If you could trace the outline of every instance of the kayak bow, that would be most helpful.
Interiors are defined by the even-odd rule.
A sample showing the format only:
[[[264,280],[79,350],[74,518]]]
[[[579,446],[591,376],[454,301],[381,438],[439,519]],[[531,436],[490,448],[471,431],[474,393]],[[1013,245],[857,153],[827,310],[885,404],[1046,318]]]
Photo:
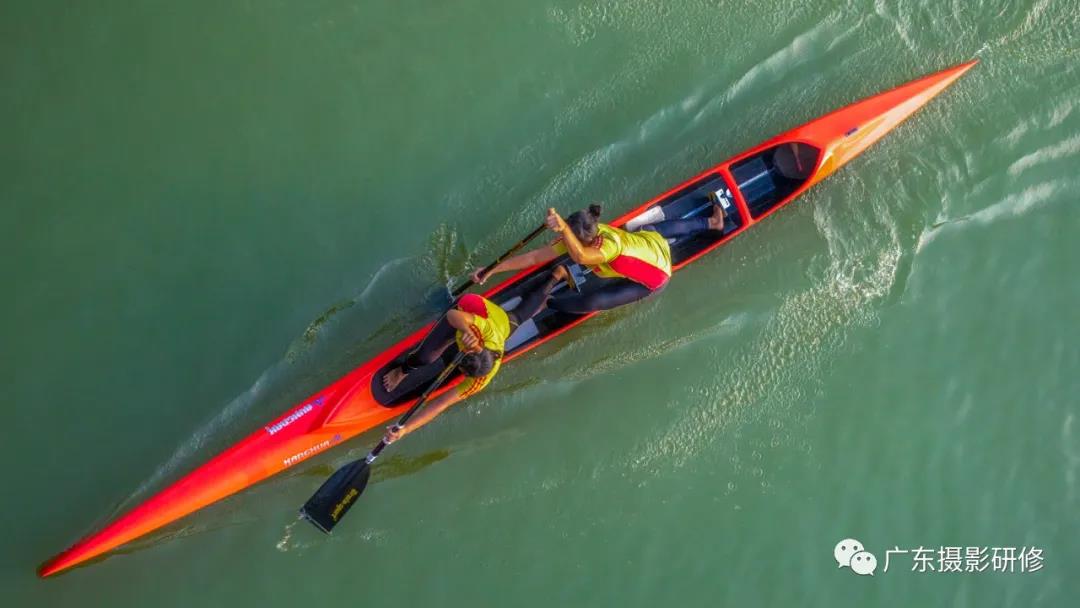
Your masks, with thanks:
[[[307,399],[268,424],[41,566],[37,573],[44,578],[91,559],[257,483],[379,425],[406,411],[449,360],[436,362],[414,373],[391,395],[381,388],[381,371],[418,342],[432,328],[430,323]],[[728,219],[723,231],[701,233],[671,242],[673,266],[676,271],[745,231],[854,158],[950,85],[977,62],[971,61],[917,80],[850,105],[777,136],[702,173],[616,219],[610,224],[631,230],[664,219],[709,215],[712,197],[726,207]],[[584,321],[592,315],[570,315],[547,310],[517,329],[506,345],[505,361],[509,361]],[[507,310],[555,264],[568,262],[565,258],[519,272],[483,294]],[[581,291],[587,291],[598,283],[578,274]],[[456,371],[439,391],[448,390],[462,380]]]

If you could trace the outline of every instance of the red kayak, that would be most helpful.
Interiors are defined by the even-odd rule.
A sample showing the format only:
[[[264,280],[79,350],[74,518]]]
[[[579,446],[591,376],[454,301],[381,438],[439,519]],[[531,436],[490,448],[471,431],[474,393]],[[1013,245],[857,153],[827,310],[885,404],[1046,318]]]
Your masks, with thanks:
[[[416,344],[431,327],[430,323],[265,425],[257,431],[41,566],[37,574],[47,577],[98,556],[261,481],[397,417],[411,405],[444,365],[440,360],[414,373],[392,394],[385,393],[379,380],[385,367]],[[610,222],[629,230],[665,219],[693,217],[711,214],[712,199],[726,206],[728,221],[723,231],[706,231],[671,242],[673,267],[676,271],[722,245],[771,214],[852,159],[949,86],[977,62],[972,61],[919,79],[850,105],[777,136],[710,169]],[[504,361],[512,360],[593,316],[568,314],[547,310],[518,328],[507,343]],[[559,259],[549,264],[524,270],[484,293],[486,297],[508,309],[514,307],[517,297],[534,286]],[[586,278],[580,288],[586,292],[601,281]],[[452,375],[441,390],[446,390],[462,380]]]

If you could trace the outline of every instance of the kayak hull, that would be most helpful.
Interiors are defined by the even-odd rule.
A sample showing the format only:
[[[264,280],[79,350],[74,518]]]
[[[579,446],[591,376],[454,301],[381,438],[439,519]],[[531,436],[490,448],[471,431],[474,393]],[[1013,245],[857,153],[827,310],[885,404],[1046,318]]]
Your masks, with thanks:
[[[45,578],[94,558],[272,476],[400,415],[415,401],[407,397],[387,404],[374,385],[380,371],[418,342],[431,327],[430,323],[312,396],[105,526],[42,565],[37,574]],[[954,82],[977,62],[972,61],[925,77],[845,107],[772,138],[692,178],[611,222],[615,226],[640,224],[661,212],[684,208],[704,189],[719,189],[731,195],[730,224],[710,240],[679,243],[674,266],[676,271],[730,240],[774,212],[854,158]],[[534,335],[507,349],[506,362],[587,320],[592,314],[574,317],[547,319]],[[506,301],[544,268],[537,267],[521,271],[485,292],[487,298]],[[453,377],[439,392],[448,390],[462,379]],[[699,204],[692,213],[703,213]]]

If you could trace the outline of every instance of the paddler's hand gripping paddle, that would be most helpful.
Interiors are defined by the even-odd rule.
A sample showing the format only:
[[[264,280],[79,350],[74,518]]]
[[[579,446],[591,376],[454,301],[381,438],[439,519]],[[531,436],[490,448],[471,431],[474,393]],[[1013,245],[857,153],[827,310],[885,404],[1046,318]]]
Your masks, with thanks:
[[[338,469],[303,506],[300,511],[301,515],[325,533],[330,533],[333,528],[348,511],[366,487],[370,476],[370,466],[388,445],[384,437],[368,454],[364,459],[351,462]],[[413,406],[406,411],[396,423],[396,427],[402,427],[425,404],[429,397],[450,375],[458,366],[467,353],[459,352],[451,362],[428,387]]]
[[[538,235],[545,231],[547,225],[541,224],[540,226],[509,249],[480,271],[477,276],[485,277],[501,263],[508,258],[515,254]],[[443,315],[455,306],[459,297],[466,291],[474,285],[475,281],[470,278],[465,282],[451,292],[451,301],[450,305]],[[420,341],[414,349],[419,347],[423,340]]]

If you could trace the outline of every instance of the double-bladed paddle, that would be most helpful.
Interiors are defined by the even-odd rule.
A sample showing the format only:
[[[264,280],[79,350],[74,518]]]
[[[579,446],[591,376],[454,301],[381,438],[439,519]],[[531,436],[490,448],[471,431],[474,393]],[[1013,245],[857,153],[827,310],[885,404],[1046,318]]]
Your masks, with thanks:
[[[300,511],[301,515],[325,533],[329,533],[338,522],[348,511],[366,487],[370,476],[370,466],[384,449],[389,445],[384,438],[371,450],[365,458],[351,462],[338,469],[303,506]],[[458,366],[467,353],[459,352],[448,366],[434,379],[415,404],[404,413],[394,426],[401,428],[425,404],[428,398],[450,375]]]
[[[389,444],[382,439],[364,459],[351,462],[338,469],[300,509],[301,515],[325,533],[329,533],[351,507],[366,487],[370,477],[370,465]],[[395,426],[402,427],[426,402],[429,396],[448,378],[466,354],[459,352],[453,360],[428,387],[413,406],[401,416]],[[483,269],[478,275],[483,276],[489,273],[499,264],[522,248],[545,230],[546,226],[541,225]],[[470,278],[451,293],[454,302],[476,282]]]

